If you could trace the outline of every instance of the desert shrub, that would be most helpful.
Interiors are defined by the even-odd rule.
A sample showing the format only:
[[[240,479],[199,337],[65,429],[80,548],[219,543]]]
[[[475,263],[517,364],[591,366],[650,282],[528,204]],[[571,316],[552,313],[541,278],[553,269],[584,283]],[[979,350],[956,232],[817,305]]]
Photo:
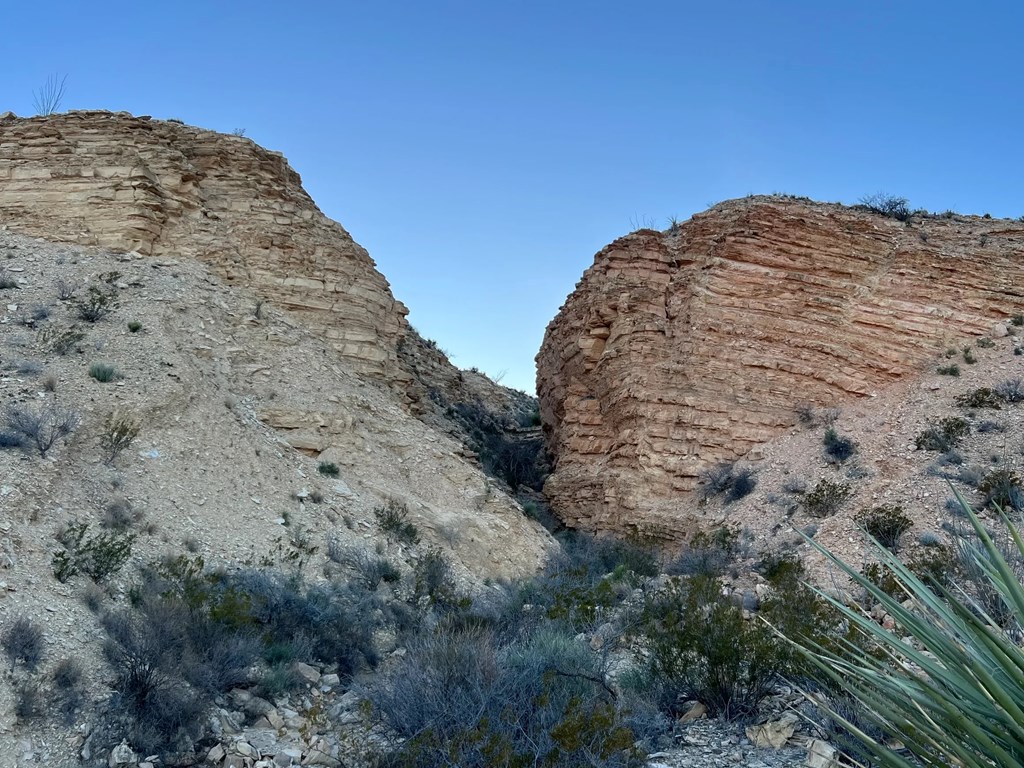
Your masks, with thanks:
[[[17,289],[20,287],[14,276],[4,267],[0,267],[0,290],[13,289]]]
[[[982,348],[995,348],[995,342],[991,339],[987,337],[979,337],[976,342],[977,347]]]
[[[977,486],[978,491],[985,495],[985,507],[1019,511],[1024,510],[1024,489],[1021,485],[1021,479],[1015,472],[1004,469],[998,469],[992,471],[985,476]]]
[[[113,575],[118,573],[131,556],[132,546],[137,536],[133,534],[111,531],[102,532],[88,537],[88,523],[72,523],[57,538],[64,548],[54,553],[52,560],[53,573],[62,584],[80,573],[84,573],[96,582],[103,582]]]
[[[371,704],[371,717],[397,737],[399,745],[387,763],[398,766],[458,765],[467,768],[486,768],[497,765],[550,765],[606,768],[643,765],[642,756],[634,746],[634,734],[624,723],[598,661],[588,648],[561,634],[548,631],[507,643],[493,634],[479,629],[440,631],[411,643],[406,654],[390,669],[363,683],[362,693]]]
[[[807,492],[808,486],[807,481],[801,477],[788,477],[783,484],[783,491],[787,493],[801,495]]]
[[[105,419],[100,434],[100,446],[104,452],[106,463],[113,464],[117,457],[135,441],[141,430],[141,422],[136,418],[126,413],[118,411],[112,411]]]
[[[75,714],[81,709],[86,699],[85,692],[86,681],[83,670],[79,662],[73,659],[64,658],[54,668],[50,676],[53,694],[53,703],[64,724],[69,725],[73,723]]]
[[[954,449],[961,439],[970,433],[970,425],[966,420],[960,417],[945,417],[930,425],[916,436],[915,445],[917,449],[934,451],[946,453]]]
[[[74,327],[66,329],[52,328],[47,327],[40,330],[38,335],[41,342],[53,352],[62,356],[73,350],[85,338],[85,334]]]
[[[1024,402],[1024,380],[1018,377],[1005,380],[997,385],[994,389],[996,395],[1006,402],[1012,404]]]
[[[1006,427],[1003,423],[991,420],[985,420],[978,423],[976,427],[977,432],[981,434],[1000,433],[1005,431]]]
[[[44,639],[42,627],[26,617],[19,617],[5,627],[0,635],[0,644],[13,670],[19,665],[31,672],[36,670],[43,659],[44,651]]]
[[[1000,409],[1003,400],[993,389],[986,387],[982,387],[958,396],[954,398],[954,402],[960,407],[967,408],[977,408]]]
[[[135,508],[124,498],[114,500],[106,506],[100,523],[102,527],[110,530],[123,531],[128,529],[140,522],[143,516],[141,512]]]
[[[922,543],[926,545],[907,560],[907,568],[926,584],[936,583],[944,586],[949,584],[954,577],[961,574],[960,561],[954,549],[938,542],[926,544],[922,535]]]
[[[432,547],[418,559],[414,566],[414,589],[413,600],[419,603],[444,609],[456,607],[460,601],[450,563],[441,551]]]
[[[78,283],[72,280],[64,278],[57,278],[54,282],[57,292],[58,299],[62,301],[68,301],[74,298],[75,295],[80,287]]]
[[[318,472],[322,475],[330,477],[339,477],[339,469],[338,465],[332,462],[320,462],[318,466]]]
[[[907,199],[882,193],[875,193],[861,198],[859,202],[862,207],[874,213],[890,218],[905,222],[910,218],[911,212]]]
[[[0,432],[0,449],[9,449],[20,448],[23,446],[24,436],[17,432],[4,430]]]
[[[80,422],[79,413],[51,402],[37,411],[22,405],[11,406],[6,410],[5,419],[8,430],[23,437],[25,442],[31,443],[36,449],[41,457],[45,457],[57,441],[66,438],[76,429]]]
[[[937,367],[937,374],[942,375],[956,377],[960,377],[960,366],[954,363]]]
[[[142,328],[142,323],[137,321],[129,321],[127,324],[127,328],[130,333],[135,333],[139,332]]]
[[[703,470],[699,478],[701,486],[700,495],[703,501],[724,493],[727,502],[736,501],[750,494],[756,486],[756,478],[751,470],[743,468],[737,468],[734,462],[723,462]]]
[[[811,543],[847,576],[861,584],[895,621],[899,632],[887,632],[859,610],[829,598],[850,624],[871,635],[877,648],[872,653],[860,648],[824,650],[804,641],[797,641],[824,681],[843,690],[860,704],[874,725],[885,734],[881,739],[866,729],[857,729],[833,709],[833,715],[855,734],[875,764],[890,766],[929,765],[958,765],[970,768],[1008,768],[1019,765],[1024,749],[1020,711],[1015,702],[1024,699],[1024,685],[1018,672],[1024,665],[1024,653],[1019,644],[1019,627],[1004,629],[991,614],[981,612],[971,596],[933,584],[924,583],[891,554],[879,549],[883,567],[904,585],[899,595],[889,596],[825,548]],[[967,503],[963,507],[978,540],[972,560],[982,566],[983,577],[1000,602],[1008,606],[1024,606],[1024,587]],[[909,757],[893,752],[890,741],[898,739]],[[1019,537],[1013,547],[1018,557],[1024,557]]]
[[[379,528],[390,541],[411,545],[415,545],[419,540],[419,533],[417,528],[409,519],[409,510],[405,504],[390,498],[385,504],[374,508],[374,514]]]
[[[962,350],[962,356],[965,363],[970,364],[974,364],[977,362],[977,358],[974,355],[973,351],[970,346],[965,346]]]
[[[839,435],[834,428],[830,427],[826,430],[823,440],[825,452],[828,458],[841,463],[852,457],[856,452],[856,444],[851,438]]]
[[[803,498],[802,503],[805,510],[814,517],[827,517],[835,514],[842,505],[853,493],[851,486],[847,483],[833,481],[823,477]]]
[[[524,487],[540,491],[549,469],[542,438],[531,434],[521,434],[516,431],[525,419],[533,422],[533,413],[507,414],[491,411],[480,399],[455,403],[447,408],[447,414],[462,427],[466,435],[468,444],[477,453],[482,467],[486,473],[505,482],[514,490]]]
[[[351,569],[367,590],[374,590],[382,583],[395,583],[401,579],[401,573],[395,565],[385,558],[376,555],[361,547],[346,545],[335,538],[330,538],[327,545],[327,553],[330,560]]]
[[[102,363],[93,363],[89,369],[89,375],[97,381],[103,383],[109,383],[118,377],[118,372],[115,366]]]
[[[899,505],[888,504],[878,506],[862,511],[855,516],[855,521],[872,537],[888,550],[894,553],[898,551],[902,536],[913,525],[913,521]]]
[[[722,594],[722,584],[717,578],[701,575],[685,580],[674,578],[661,590],[647,598],[640,620],[647,654],[646,662],[661,707],[673,717],[683,714],[680,708],[687,700],[697,699],[707,706],[710,714],[728,719],[742,719],[754,714],[758,704],[773,688],[778,676],[789,671],[792,655],[764,622],[745,620],[742,606]]]
[[[735,562],[740,550],[738,532],[733,528],[723,526],[710,531],[700,531],[693,536],[678,555],[666,565],[665,572],[672,575],[695,576],[699,575],[715,577],[723,575]]]
[[[76,302],[76,307],[79,318],[90,323],[96,323],[112,311],[115,303],[115,298],[113,293],[91,285],[88,290],[88,295],[83,299]]]
[[[542,574],[521,589],[523,600],[537,606],[548,619],[577,631],[583,631],[605,620],[622,598],[621,588],[637,583],[641,578],[655,575],[659,571],[653,550],[642,543],[608,537],[600,537],[574,532],[561,537],[561,551],[550,559]]]

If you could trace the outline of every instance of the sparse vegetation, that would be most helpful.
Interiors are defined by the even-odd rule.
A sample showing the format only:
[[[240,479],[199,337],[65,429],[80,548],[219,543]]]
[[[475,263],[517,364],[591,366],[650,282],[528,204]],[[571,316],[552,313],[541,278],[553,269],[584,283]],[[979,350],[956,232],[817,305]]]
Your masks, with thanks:
[[[378,526],[389,540],[408,545],[415,545],[419,540],[419,533],[417,527],[409,520],[409,511],[406,505],[394,499],[390,499],[384,504],[375,508],[374,513]]]
[[[1002,381],[994,389],[995,394],[1005,402],[1011,404],[1016,404],[1024,401],[1024,381],[1019,376]]]
[[[844,462],[850,458],[855,454],[857,449],[856,444],[851,438],[839,435],[834,428],[830,427],[825,431],[823,440],[825,452],[827,457],[832,460],[840,463]]]
[[[995,342],[991,339],[987,337],[979,337],[976,342],[976,346],[979,348],[985,348],[987,349],[995,347]]]
[[[861,206],[872,212],[904,222],[910,218],[911,213],[907,199],[882,193],[875,193],[861,198],[859,202]]]
[[[88,535],[88,524],[75,522],[69,525],[58,537],[58,541],[64,548],[54,553],[52,560],[52,567],[55,578],[63,584],[80,573],[84,573],[96,582],[103,582],[113,575],[118,573],[131,556],[132,546],[136,538],[135,534],[112,531],[102,532],[92,536]]]
[[[139,332],[142,328],[142,323],[138,321],[129,321],[127,324],[127,328],[129,332],[134,334]]]
[[[105,420],[100,435],[100,446],[105,454],[106,464],[113,464],[119,455],[136,440],[141,430],[141,422],[134,417],[124,412],[114,411],[109,414]]]
[[[45,458],[50,449],[59,441],[71,435],[81,422],[77,412],[51,402],[37,410],[33,410],[23,405],[10,406],[4,416],[9,433],[21,436],[21,442],[33,444],[41,457]]]
[[[830,480],[822,477],[811,490],[804,495],[802,502],[806,512],[815,517],[828,517],[836,513],[845,501],[852,497],[853,491],[849,484]]]
[[[85,337],[84,333],[73,327],[65,329],[46,327],[39,331],[39,340],[55,353],[62,356],[75,349]]]
[[[942,375],[956,377],[960,377],[960,370],[959,365],[952,363],[952,364],[944,365],[937,367],[937,374]]]
[[[107,316],[114,309],[115,298],[113,293],[102,289],[96,286],[90,286],[86,297],[76,303],[77,314],[80,319],[90,323],[95,323]]]
[[[89,369],[89,375],[98,382],[107,383],[114,381],[118,376],[117,369],[112,365],[100,363],[93,363]]]
[[[892,504],[878,506],[862,511],[855,516],[855,520],[865,531],[869,535],[885,548],[894,553],[898,552],[901,538],[906,531],[913,526],[913,521],[900,506]]]
[[[338,477],[340,473],[338,465],[332,462],[328,462],[320,462],[317,469],[320,474],[329,477]]]
[[[1021,477],[1016,473],[1006,469],[997,469],[988,473],[977,486],[978,491],[984,495],[986,508],[1019,511],[1024,510],[1024,489],[1021,484]]]
[[[983,387],[958,396],[954,398],[954,402],[960,407],[965,408],[975,408],[1000,409],[1003,400],[994,389]]]
[[[970,425],[966,420],[960,417],[946,417],[939,420],[919,433],[915,439],[915,445],[917,449],[947,453],[953,450],[960,441],[970,433]]]
[[[19,617],[6,626],[0,635],[0,643],[11,666],[12,671],[19,666],[31,672],[36,670],[43,659],[44,651],[44,639],[42,627],[26,617]]]
[[[723,462],[708,468],[702,472],[699,479],[701,499],[705,501],[715,496],[724,495],[727,502],[737,501],[750,494],[755,488],[757,483],[756,478],[752,470],[745,468],[738,468],[734,462]]]

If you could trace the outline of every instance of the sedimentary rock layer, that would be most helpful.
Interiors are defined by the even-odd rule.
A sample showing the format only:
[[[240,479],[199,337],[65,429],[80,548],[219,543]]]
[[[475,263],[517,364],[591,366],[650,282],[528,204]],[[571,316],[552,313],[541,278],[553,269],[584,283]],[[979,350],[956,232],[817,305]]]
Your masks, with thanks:
[[[757,447],[793,424],[798,402],[832,406],[870,395],[894,381],[917,375],[943,350],[1024,311],[1024,223],[975,217],[915,216],[905,223],[858,208],[776,197],[755,197],[723,203],[666,232],[639,230],[603,248],[548,328],[538,358],[538,393],[555,471],[545,487],[557,512],[570,524],[598,530],[624,531],[649,529],[672,538],[684,536],[690,522],[673,512],[674,501],[684,502],[702,470],[717,462],[755,456]]]
[[[0,119],[0,222],[15,232],[161,257],[190,257],[209,263],[227,282],[242,285],[299,314],[359,371],[401,386],[410,376],[398,360],[397,344],[407,330],[404,306],[396,300],[370,257],[341,226],[323,215],[302,187],[300,178],[280,153],[268,151],[246,138],[123,113],[90,111],[21,119],[8,115]]]

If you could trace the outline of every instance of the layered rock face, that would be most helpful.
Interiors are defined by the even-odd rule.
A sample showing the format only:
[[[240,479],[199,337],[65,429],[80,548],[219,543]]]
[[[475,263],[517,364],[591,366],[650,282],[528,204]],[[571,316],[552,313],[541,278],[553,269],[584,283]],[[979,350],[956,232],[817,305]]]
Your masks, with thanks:
[[[871,395],[892,382],[919,374],[941,351],[970,337],[1001,330],[997,325],[1024,311],[1024,223],[962,216],[915,216],[905,223],[856,208],[776,197],[754,197],[723,203],[666,232],[639,230],[602,249],[547,330],[538,358],[538,394],[555,471],[545,487],[555,510],[572,526],[621,532],[638,530],[674,539],[684,537],[693,523],[681,511],[702,470],[720,461],[757,457],[756,447],[793,425],[799,402],[828,406]]]
[[[299,314],[359,371],[401,386],[410,376],[398,360],[397,345],[408,330],[405,307],[392,296],[388,284],[369,256],[340,225],[324,216],[302,187],[300,178],[280,153],[268,151],[245,138],[130,114],[88,111],[24,119],[0,117],[0,222],[15,232],[158,257],[190,257],[206,262],[227,282],[242,285]]]

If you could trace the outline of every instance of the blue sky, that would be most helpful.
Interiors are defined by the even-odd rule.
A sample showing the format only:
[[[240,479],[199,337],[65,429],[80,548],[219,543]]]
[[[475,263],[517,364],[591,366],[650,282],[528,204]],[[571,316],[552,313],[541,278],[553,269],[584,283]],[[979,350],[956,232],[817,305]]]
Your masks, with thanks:
[[[54,72],[68,74],[65,108],[101,108],[171,118],[222,131],[243,128],[257,143],[284,152],[323,211],[343,224],[372,254],[418,329],[452,354],[455,364],[505,376],[502,383],[533,391],[533,360],[545,327],[600,247],[644,222],[664,229],[670,216],[685,218],[721,199],[777,191],[851,203],[878,190],[907,197],[914,207],[1018,217],[1024,213],[1024,44],[1024,8],[1017,3],[889,2],[426,2],[90,2],[5,3],[4,67],[0,77],[0,109],[32,114],[32,93]]]

